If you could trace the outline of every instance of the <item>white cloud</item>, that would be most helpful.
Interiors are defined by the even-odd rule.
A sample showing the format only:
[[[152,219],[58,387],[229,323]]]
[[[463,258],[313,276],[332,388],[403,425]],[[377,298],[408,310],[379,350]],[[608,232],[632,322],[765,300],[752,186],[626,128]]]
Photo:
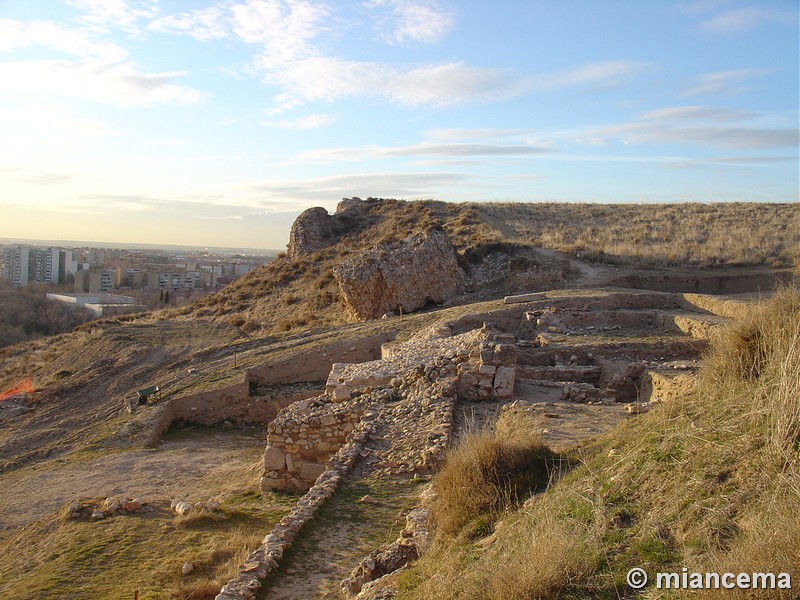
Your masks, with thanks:
[[[158,18],[150,22],[149,29],[159,32],[177,35],[187,35],[200,41],[208,41],[227,38],[231,33],[226,12],[218,6],[212,6],[207,8],[181,13],[177,15],[170,15]]]
[[[643,114],[643,118],[652,120],[673,121],[688,121],[700,120],[721,121],[739,121],[750,118],[754,115],[749,112],[737,110],[702,106],[680,106],[654,110]]]
[[[158,0],[142,0],[138,1],[118,0],[66,0],[67,4],[84,12],[77,20],[89,26],[103,31],[113,28],[121,29],[129,33],[140,33],[139,21],[154,19],[158,13]]]
[[[537,89],[545,90],[599,83],[605,84],[617,82],[641,71],[647,67],[646,63],[631,61],[606,61],[598,63],[594,63],[562,71],[558,73],[541,75],[535,78],[535,85]]]
[[[0,79],[4,84],[0,89],[0,95],[14,95],[34,97],[76,97],[119,106],[143,106],[166,103],[186,104],[198,102],[204,97],[203,92],[171,82],[182,73],[144,73],[131,63],[113,63],[87,59],[78,61],[45,60],[16,61],[0,63]]]
[[[618,140],[626,144],[690,144],[729,149],[747,149],[754,150],[798,147],[800,143],[800,130],[792,128],[761,127],[755,124],[749,125],[741,121],[753,122],[754,116],[739,111],[696,106],[655,110],[642,115],[643,120],[586,130],[572,140],[584,143],[584,139]]]
[[[246,43],[264,45],[273,56],[276,64],[308,54],[311,50],[309,44],[322,30],[322,19],[329,14],[325,7],[301,0],[249,0],[243,4],[235,4],[231,6],[234,33]]]
[[[426,173],[412,172],[410,173],[365,173],[323,177],[299,180],[273,180],[253,183],[246,186],[250,191],[257,193],[257,203],[266,209],[291,209],[302,210],[311,205],[319,205],[320,199],[329,199],[330,208],[334,208],[338,198],[355,196],[362,197],[371,197],[430,198],[440,196],[441,190],[457,185],[465,184],[473,181],[472,176],[458,173],[442,172]]]
[[[261,124],[268,127],[274,127],[284,129],[303,130],[318,129],[327,125],[334,120],[329,114],[312,114],[307,116],[294,119],[272,120],[265,120]]]
[[[379,146],[373,145],[350,148],[337,148],[319,149],[303,153],[297,157],[301,161],[324,161],[335,160],[358,161],[369,159],[380,159],[398,157],[448,157],[459,158],[480,157],[484,159],[494,157],[520,157],[536,155],[552,152],[553,147],[521,143],[442,143],[422,142],[417,144],[401,146]]]
[[[68,29],[56,23],[45,21],[16,21],[8,19],[0,19],[0,51],[7,51],[35,47],[46,47],[70,54],[83,57],[93,57],[111,61],[122,60],[127,56],[127,51],[118,45],[110,42],[96,40],[90,32],[78,29]]]
[[[445,9],[438,3],[429,1],[423,2],[412,0],[372,0],[365,3],[368,8],[376,9],[383,8],[389,9],[389,15],[379,20],[383,39],[392,44],[396,43],[415,42],[431,44],[436,43],[445,37],[454,25],[455,19],[452,11]]]

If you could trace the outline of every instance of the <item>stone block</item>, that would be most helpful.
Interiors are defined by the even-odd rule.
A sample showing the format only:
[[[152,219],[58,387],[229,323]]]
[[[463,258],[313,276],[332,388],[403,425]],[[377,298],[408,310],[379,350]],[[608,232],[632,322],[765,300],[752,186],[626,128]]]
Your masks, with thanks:
[[[516,358],[517,350],[515,345],[511,344],[498,344],[495,348],[492,359],[492,362],[497,365],[512,365],[516,363]]]
[[[349,386],[342,385],[333,390],[331,397],[334,402],[340,402],[348,400],[351,398],[351,390]]]
[[[485,365],[481,365],[478,372],[484,375],[494,375],[496,371],[496,367],[493,365],[487,364],[483,364]]]
[[[493,388],[495,397],[500,398],[511,398],[513,395],[514,382],[515,376],[515,368],[511,366],[501,366],[497,368],[494,380],[494,386]]]
[[[267,446],[264,453],[264,470],[269,471],[275,470],[276,471],[283,470],[286,466],[286,462],[284,453],[281,449],[274,446]]]
[[[299,479],[308,482],[314,482],[325,470],[325,466],[320,464],[306,462],[301,465]]]

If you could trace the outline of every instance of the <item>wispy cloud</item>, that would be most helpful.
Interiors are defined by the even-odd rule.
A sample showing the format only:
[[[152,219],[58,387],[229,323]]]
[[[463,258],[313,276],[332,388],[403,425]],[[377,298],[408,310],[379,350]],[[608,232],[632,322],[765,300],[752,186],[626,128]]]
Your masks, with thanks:
[[[760,150],[797,147],[800,142],[800,130],[796,128],[760,127],[755,116],[741,111],[699,106],[685,107],[674,107],[656,110],[641,115],[640,119],[630,123],[590,129],[582,132],[574,140],[597,139],[606,141],[617,140],[627,144],[692,144],[719,148]]]
[[[67,28],[59,24],[47,21],[17,21],[9,19],[0,19],[0,51],[11,51],[24,48],[41,47],[49,48],[73,55],[84,57],[91,57],[108,61],[116,61],[124,59],[127,55],[127,51],[117,44],[103,40],[98,40],[95,35],[88,31],[80,29]]]
[[[183,73],[144,73],[131,63],[113,63],[87,59],[78,61],[50,60],[16,61],[0,63],[0,79],[5,83],[0,89],[0,95],[14,95],[31,97],[68,97],[89,99],[96,102],[121,106],[144,106],[169,103],[186,104],[199,102],[206,96],[198,90],[173,82]]]
[[[293,209],[300,210],[308,207],[310,203],[318,204],[321,197],[333,199],[354,196],[365,197],[372,196],[414,198],[438,197],[443,189],[474,182],[470,175],[448,172],[424,173],[415,172],[401,173],[365,173],[324,177],[299,180],[273,180],[253,183],[246,186],[259,197],[258,201],[266,210]]]
[[[746,32],[758,26],[762,23],[777,19],[778,17],[775,11],[759,7],[760,8],[743,8],[725,11],[703,22],[699,26],[701,30],[716,34],[727,35],[734,35]]]
[[[430,44],[439,42],[446,36],[455,24],[455,17],[452,11],[444,7],[440,3],[431,1],[424,2],[416,0],[370,0],[364,5],[372,9],[388,9],[388,13],[378,17],[378,25],[383,39],[391,44],[402,44],[408,42],[414,42]]]
[[[176,15],[168,15],[154,19],[149,23],[148,28],[153,31],[178,35],[186,35],[198,40],[206,42],[218,39],[223,39],[231,35],[231,31],[227,17],[226,10],[218,6],[213,6],[189,12],[183,12]]]
[[[605,61],[597,63],[592,63],[555,73],[536,76],[534,87],[543,90],[547,90],[601,83],[606,84],[618,82],[640,72],[648,67],[647,63],[635,61]]]
[[[154,19],[158,13],[158,0],[66,0],[67,4],[83,12],[78,21],[96,29],[106,31],[112,28],[120,29],[129,33],[138,34],[141,30],[140,21]]]
[[[343,160],[358,161],[368,159],[380,159],[398,157],[450,157],[454,158],[477,157],[501,157],[528,156],[552,152],[553,148],[542,146],[536,146],[527,144],[495,143],[440,143],[422,142],[418,144],[402,146],[367,146],[351,148],[332,148],[315,150],[303,153],[297,159],[301,161],[318,161]]]
[[[152,21],[150,27],[154,30],[189,36],[205,41],[227,37],[258,47],[251,65],[267,84],[278,88],[272,113],[279,114],[309,102],[334,101],[356,96],[380,99],[401,105],[445,107],[462,104],[500,101],[535,91],[541,92],[574,86],[615,84],[645,68],[647,64],[630,61],[608,61],[585,65],[551,74],[521,74],[505,68],[476,67],[457,61],[419,65],[399,65],[383,62],[351,60],[326,53],[322,35],[337,29],[336,16],[328,6],[304,0],[248,0],[244,2],[222,4],[173,16],[165,16]],[[387,41],[394,43],[414,42],[433,43],[444,37],[454,24],[454,14],[437,1],[409,0],[369,0],[366,7],[385,12],[379,20]]]
[[[71,174],[60,172],[47,171],[18,167],[1,167],[0,174],[4,174],[11,179],[22,182],[42,186],[49,186],[63,184],[72,181],[73,177]]]
[[[722,108],[702,106],[680,106],[654,110],[646,113],[642,115],[643,118],[651,120],[672,121],[695,121],[699,120],[714,121],[723,121],[727,122],[744,120],[754,117],[753,113],[745,111]]]
[[[745,92],[750,89],[748,82],[753,79],[763,76],[771,72],[771,69],[736,69],[709,73],[697,78],[692,86],[680,93],[680,96],[685,97],[708,95],[733,95]]]

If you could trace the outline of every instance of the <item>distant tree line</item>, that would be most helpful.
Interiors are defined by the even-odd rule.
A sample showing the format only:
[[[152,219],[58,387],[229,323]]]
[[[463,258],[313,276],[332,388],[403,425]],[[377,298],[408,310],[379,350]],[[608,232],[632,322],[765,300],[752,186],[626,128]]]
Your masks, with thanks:
[[[39,286],[17,289],[13,288],[7,281],[0,279],[0,347],[31,340],[45,336],[60,334],[71,330],[77,326],[92,319],[94,315],[84,308],[46,299],[44,287]]]

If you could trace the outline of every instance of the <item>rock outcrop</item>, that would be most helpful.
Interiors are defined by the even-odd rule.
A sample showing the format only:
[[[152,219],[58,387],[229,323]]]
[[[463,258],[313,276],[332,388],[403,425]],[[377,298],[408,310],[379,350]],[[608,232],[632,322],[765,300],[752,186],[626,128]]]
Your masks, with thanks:
[[[321,207],[309,208],[299,215],[291,227],[287,252],[288,258],[295,259],[305,254],[310,254],[329,246],[334,240],[333,221],[327,210]]]
[[[380,317],[388,313],[395,314],[399,311],[410,312],[418,309],[429,303],[440,303],[464,291],[464,273],[459,265],[452,244],[444,231],[436,229],[428,233],[411,235],[396,246],[380,245],[334,269],[334,274],[338,282],[341,295],[350,316],[355,320],[366,320]]]

